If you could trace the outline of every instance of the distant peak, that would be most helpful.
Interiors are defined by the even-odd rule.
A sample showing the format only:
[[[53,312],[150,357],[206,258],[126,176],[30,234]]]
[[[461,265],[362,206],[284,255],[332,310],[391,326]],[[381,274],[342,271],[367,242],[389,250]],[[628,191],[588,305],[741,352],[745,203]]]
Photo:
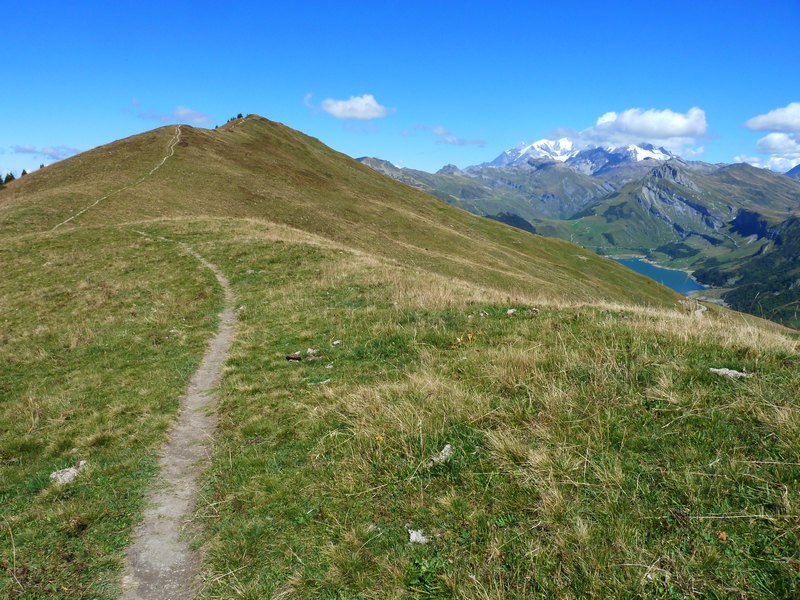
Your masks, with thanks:
[[[451,164],[447,164],[437,171],[436,174],[441,174],[448,175],[460,173],[460,169],[455,165]]]
[[[556,140],[542,139],[529,144],[524,143],[512,149],[506,151],[486,166],[511,166],[519,164],[523,164],[532,159],[542,159],[563,162],[576,154],[573,143],[569,138],[563,137]]]
[[[689,173],[685,172],[683,161],[675,160],[669,160],[654,168],[649,174],[654,178],[673,182],[698,192],[701,191],[691,178]]]
[[[669,160],[675,156],[672,153],[662,147],[656,147],[652,144],[646,143],[635,145],[631,145],[627,146],[626,150],[633,159],[637,162],[648,159],[664,161]]]
[[[794,167],[785,173],[785,175],[786,175],[793,178],[800,179],[800,164],[799,164]]]
[[[543,139],[530,143],[524,143],[504,152],[492,161],[480,166],[500,167],[524,164],[531,160],[550,160],[560,162],[566,162],[582,153],[594,151],[608,154],[615,155],[617,160],[636,162],[647,160],[666,161],[676,157],[673,153],[662,147],[657,147],[650,143],[630,144],[626,146],[589,146],[578,149],[572,140],[566,137],[553,140],[549,139]]]

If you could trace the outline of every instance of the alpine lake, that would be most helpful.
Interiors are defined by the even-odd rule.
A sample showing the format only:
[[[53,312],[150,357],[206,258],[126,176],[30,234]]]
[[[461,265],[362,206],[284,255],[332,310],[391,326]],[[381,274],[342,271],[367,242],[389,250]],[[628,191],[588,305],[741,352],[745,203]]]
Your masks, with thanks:
[[[686,295],[690,292],[705,289],[704,286],[693,280],[687,272],[678,270],[663,268],[644,261],[639,258],[613,258],[614,261],[619,263],[642,275],[649,277],[681,294]]]

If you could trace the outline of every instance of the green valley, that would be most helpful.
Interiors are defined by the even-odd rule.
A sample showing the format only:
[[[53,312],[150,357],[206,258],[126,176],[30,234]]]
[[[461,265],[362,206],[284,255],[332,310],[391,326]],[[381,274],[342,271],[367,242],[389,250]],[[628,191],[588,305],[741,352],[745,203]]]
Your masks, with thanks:
[[[792,275],[800,271],[797,255],[787,250],[793,243],[787,233],[800,213],[800,183],[794,178],[744,164],[722,165],[686,162],[681,159],[632,161],[616,157],[617,163],[588,166],[589,158],[611,160],[616,154],[596,149],[583,152],[562,163],[541,157],[505,166],[484,165],[432,175],[406,169],[378,168],[384,174],[434,194],[449,203],[527,231],[571,241],[604,256],[644,256],[660,265],[693,271],[700,282],[715,288],[703,294],[704,298],[719,300],[733,307],[797,327],[795,312],[800,305],[800,291]],[[762,271],[742,289],[736,276],[723,277],[719,274],[746,270],[751,259],[773,253],[783,266],[780,274]],[[763,293],[760,304],[754,298]],[[365,163],[377,168],[375,161]]]

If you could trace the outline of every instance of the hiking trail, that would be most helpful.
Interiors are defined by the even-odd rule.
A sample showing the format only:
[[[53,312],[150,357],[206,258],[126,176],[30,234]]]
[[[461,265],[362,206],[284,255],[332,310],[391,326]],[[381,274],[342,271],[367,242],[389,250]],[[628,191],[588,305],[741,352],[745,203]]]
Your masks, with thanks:
[[[172,428],[159,461],[159,475],[147,495],[143,520],[134,530],[132,543],[127,550],[125,570],[122,582],[124,600],[141,600],[148,599],[171,600],[193,598],[200,589],[198,554],[190,549],[185,531],[193,514],[198,488],[197,478],[208,461],[210,442],[216,427],[215,407],[222,369],[232,343],[236,318],[233,293],[228,280],[222,271],[186,244],[181,244],[182,248],[215,275],[225,294],[225,305],[219,316],[219,326],[181,401],[178,419]],[[158,237],[162,241],[172,241]],[[148,234],[137,232],[151,238]]]
[[[91,204],[87,206],[63,221],[55,225],[50,231],[54,231],[63,225],[72,221],[100,203],[110,197],[137,186],[151,176],[163,166],[168,159],[174,155],[175,147],[180,140],[181,134],[181,125],[177,125],[175,134],[168,145],[168,151],[158,164],[146,174],[127,186],[117,189],[96,200]]]

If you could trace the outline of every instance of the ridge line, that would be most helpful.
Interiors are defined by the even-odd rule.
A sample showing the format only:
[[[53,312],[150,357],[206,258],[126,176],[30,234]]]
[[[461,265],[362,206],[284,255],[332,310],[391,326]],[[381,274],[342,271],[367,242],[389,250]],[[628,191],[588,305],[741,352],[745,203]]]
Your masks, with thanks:
[[[168,158],[174,156],[175,147],[180,140],[181,132],[181,125],[176,125],[176,132],[168,146],[168,152],[156,166],[147,173],[134,182],[128,185],[113,191],[96,200],[91,204],[85,207],[65,220],[52,227],[50,231],[54,231],[63,225],[73,220],[86,212],[104,200],[123,191],[130,189],[138,185],[151,176],[162,167]]]

